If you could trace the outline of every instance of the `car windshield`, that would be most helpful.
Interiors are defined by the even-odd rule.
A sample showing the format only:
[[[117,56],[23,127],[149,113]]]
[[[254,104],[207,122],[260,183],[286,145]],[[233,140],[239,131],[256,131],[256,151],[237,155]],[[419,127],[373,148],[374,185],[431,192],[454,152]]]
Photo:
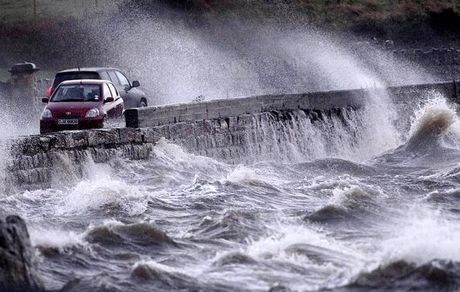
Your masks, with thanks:
[[[52,102],[61,102],[82,101],[99,101],[101,98],[100,86],[93,84],[78,84],[76,85],[64,85],[60,86],[51,99]]]

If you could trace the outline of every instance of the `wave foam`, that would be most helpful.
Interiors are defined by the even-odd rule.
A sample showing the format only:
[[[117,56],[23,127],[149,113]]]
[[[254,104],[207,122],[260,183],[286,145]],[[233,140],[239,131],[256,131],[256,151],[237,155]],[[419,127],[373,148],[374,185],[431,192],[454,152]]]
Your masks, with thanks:
[[[72,231],[57,230],[40,228],[39,229],[31,228],[30,230],[30,234],[32,245],[43,249],[50,248],[56,249],[61,251],[67,248],[77,246],[85,246],[82,235]]]
[[[458,245],[460,241],[460,227],[456,222],[452,222],[442,215],[443,211],[422,210],[423,207],[418,207],[418,210],[411,211],[411,215],[405,220],[402,223],[395,232],[396,236],[383,242],[383,247],[382,264],[385,265],[401,260],[418,265],[422,265],[434,260],[444,260],[460,262],[460,249]]]

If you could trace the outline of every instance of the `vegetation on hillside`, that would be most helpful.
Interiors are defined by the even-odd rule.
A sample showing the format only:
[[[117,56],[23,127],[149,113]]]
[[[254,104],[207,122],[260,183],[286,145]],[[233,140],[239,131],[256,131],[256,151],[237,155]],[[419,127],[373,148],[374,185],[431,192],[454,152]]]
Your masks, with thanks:
[[[246,21],[269,22],[298,25],[310,25],[324,29],[342,32],[350,32],[368,37],[375,37],[385,39],[398,39],[405,40],[409,43],[417,43],[417,38],[426,39],[447,38],[454,42],[458,42],[460,31],[460,0],[155,0],[124,0],[120,6],[120,11],[139,11],[153,13],[158,13],[162,6],[167,6],[183,13],[196,19],[200,19],[204,16],[221,17],[235,17]]]
[[[405,46],[418,46],[459,45],[460,23],[460,0],[154,0],[124,0],[120,6],[120,12],[142,11],[142,13],[158,13],[166,6],[184,14],[198,21],[211,18],[217,19],[234,18],[248,22],[257,22],[280,23],[284,25],[301,25],[312,26],[331,31],[351,33],[365,38],[390,39]]]
[[[460,16],[460,0],[249,0],[159,0],[155,1],[147,0],[125,0],[121,7],[136,8],[147,10],[158,9],[158,4],[165,4],[177,9],[195,13],[237,13],[241,16],[258,17],[265,17],[281,15],[292,16],[297,20],[301,20],[320,25],[340,27],[354,25],[364,22],[382,22],[394,20],[401,21],[421,21],[429,19],[438,14],[448,21],[458,21],[454,23],[446,23],[459,25]]]

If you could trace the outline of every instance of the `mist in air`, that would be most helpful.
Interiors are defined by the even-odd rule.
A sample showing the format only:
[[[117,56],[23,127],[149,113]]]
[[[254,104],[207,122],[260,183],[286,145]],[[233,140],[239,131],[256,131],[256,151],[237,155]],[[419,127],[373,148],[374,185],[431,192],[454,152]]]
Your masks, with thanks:
[[[220,15],[211,13],[191,14],[159,6],[149,12],[135,10],[120,16],[89,19],[85,23],[75,22],[73,32],[68,33],[69,46],[63,45],[66,54],[58,53],[66,66],[115,66],[127,71],[131,79],[139,79],[153,101],[160,104],[192,101],[201,94],[207,99],[232,98],[265,94],[309,92],[323,90],[380,87],[390,84],[413,83],[430,80],[430,76],[423,70],[393,57],[391,53],[381,51],[366,42],[360,42],[357,38],[325,32],[310,26],[291,24],[288,17],[277,20],[258,18],[245,18],[234,14]],[[75,43],[80,50],[71,49],[71,43]],[[295,18],[295,11],[286,15]]]

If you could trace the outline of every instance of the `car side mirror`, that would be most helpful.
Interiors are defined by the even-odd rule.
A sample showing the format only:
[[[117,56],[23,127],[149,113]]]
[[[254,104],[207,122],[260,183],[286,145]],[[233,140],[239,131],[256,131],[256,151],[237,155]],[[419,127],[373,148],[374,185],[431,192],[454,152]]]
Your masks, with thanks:
[[[104,103],[113,102],[114,100],[114,98],[112,97],[107,97],[106,99],[105,97]]]
[[[42,98],[42,103],[48,103],[49,102],[49,98],[45,97]]]
[[[140,86],[140,82],[136,80],[134,81],[132,81],[132,87],[134,88],[135,87],[139,87]]]

